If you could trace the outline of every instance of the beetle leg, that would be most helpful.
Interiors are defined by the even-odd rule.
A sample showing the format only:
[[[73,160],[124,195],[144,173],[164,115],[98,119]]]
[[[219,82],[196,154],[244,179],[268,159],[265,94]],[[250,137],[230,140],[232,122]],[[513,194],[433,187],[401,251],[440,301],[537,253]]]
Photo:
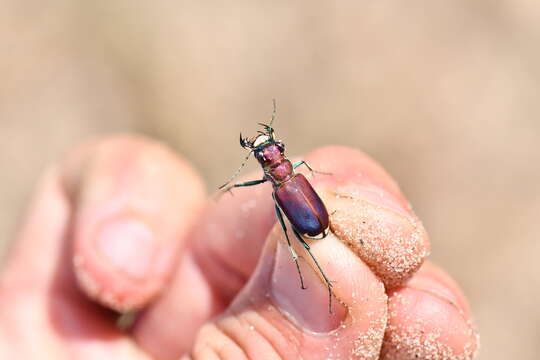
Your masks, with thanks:
[[[304,285],[303,277],[300,268],[298,260],[298,256],[292,245],[288,236],[287,228],[286,227],[281,211],[276,203],[275,206],[276,215],[280,223],[285,234],[289,249],[291,253],[292,257],[295,262],[300,279],[301,287],[303,289],[307,289]]]
[[[332,315],[332,282],[328,278],[311,251],[310,248],[309,244],[307,244],[301,234],[293,227],[293,231],[296,236],[298,239],[302,244],[314,262],[326,283],[328,289],[329,295],[329,311]]]
[[[224,192],[229,192],[232,194],[231,190],[234,188],[239,187],[245,187],[257,185],[263,183],[267,181],[266,179],[260,179],[262,180],[246,181],[248,182],[239,183],[231,185],[221,191]]]
[[[310,172],[315,173],[327,175],[332,175],[332,173],[324,172],[315,170],[306,162],[302,160],[302,161],[295,162],[293,165],[293,169],[295,169],[300,166],[303,165],[305,165],[308,169]]]
[[[234,174],[229,178],[226,183],[222,184],[218,189],[221,189],[228,185],[231,181],[235,179],[238,175],[247,162],[247,161],[252,153],[253,152],[251,149],[245,158],[244,161]],[[244,147],[244,145],[252,145],[248,142],[244,142],[244,140],[241,136],[241,133],[240,136],[240,142],[243,147]]]

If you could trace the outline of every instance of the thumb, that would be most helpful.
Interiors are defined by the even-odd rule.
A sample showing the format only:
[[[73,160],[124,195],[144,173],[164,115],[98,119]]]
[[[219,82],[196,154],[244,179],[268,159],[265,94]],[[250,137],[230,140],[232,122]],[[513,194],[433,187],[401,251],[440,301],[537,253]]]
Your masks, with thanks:
[[[300,257],[300,266],[307,289],[301,289],[297,270],[288,248],[283,231],[278,223],[269,235],[255,272],[249,282],[239,294],[225,313],[201,329],[197,337],[191,356],[197,360],[216,357],[226,359],[256,358],[261,359],[293,359],[304,358],[315,359],[348,358],[352,355],[364,359],[377,359],[382,343],[386,321],[386,296],[383,284],[361,260],[344,244],[331,233],[323,241],[310,241],[310,249],[328,278],[333,281],[332,313],[329,312],[327,287],[316,266],[307,253],[299,246],[299,242],[291,238]]]

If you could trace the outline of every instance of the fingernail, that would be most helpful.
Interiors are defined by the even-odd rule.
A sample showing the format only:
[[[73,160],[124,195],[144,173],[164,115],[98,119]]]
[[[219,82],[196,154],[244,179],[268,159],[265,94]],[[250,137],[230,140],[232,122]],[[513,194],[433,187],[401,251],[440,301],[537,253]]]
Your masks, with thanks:
[[[95,240],[96,247],[98,252],[108,264],[117,270],[135,279],[142,279],[146,277],[151,266],[155,252],[155,241],[153,233],[147,225],[142,220],[126,217],[106,221],[102,224],[96,235]]]
[[[407,287],[418,289],[437,296],[455,306],[458,310],[462,311],[467,315],[471,314],[470,313],[468,305],[464,299],[456,293],[447,285],[442,283],[438,280],[420,271],[407,282]]]
[[[329,310],[329,299],[327,286],[323,283],[322,279],[308,263],[302,258],[298,258],[306,289],[301,288],[299,275],[290,251],[287,245],[278,240],[275,262],[271,282],[271,293],[274,301],[283,313],[299,326],[309,331],[317,333],[326,333],[339,327],[346,316],[347,310],[333,295],[332,300],[332,314]]]

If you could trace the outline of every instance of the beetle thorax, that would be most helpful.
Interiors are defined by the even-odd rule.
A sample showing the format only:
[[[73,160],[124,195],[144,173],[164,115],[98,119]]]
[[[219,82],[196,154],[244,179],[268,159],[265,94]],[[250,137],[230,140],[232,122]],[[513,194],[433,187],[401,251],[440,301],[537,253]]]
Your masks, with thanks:
[[[269,166],[276,165],[277,162],[281,161],[284,157],[283,151],[279,147],[276,143],[271,143],[255,151],[255,156],[262,166]]]
[[[255,156],[263,168],[267,177],[275,184],[281,183],[289,179],[293,173],[292,163],[284,156],[284,147],[279,143],[269,143],[269,144],[256,151]]]

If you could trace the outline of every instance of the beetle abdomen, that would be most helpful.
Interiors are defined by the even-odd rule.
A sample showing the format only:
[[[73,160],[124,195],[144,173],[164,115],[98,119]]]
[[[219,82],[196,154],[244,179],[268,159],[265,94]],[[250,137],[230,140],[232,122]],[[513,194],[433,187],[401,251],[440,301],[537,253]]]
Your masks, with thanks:
[[[315,236],[320,234],[329,226],[328,213],[324,204],[311,185],[302,174],[297,174],[289,180],[281,184],[275,191],[275,197],[280,207],[296,230],[302,234],[306,234],[310,236]]]

